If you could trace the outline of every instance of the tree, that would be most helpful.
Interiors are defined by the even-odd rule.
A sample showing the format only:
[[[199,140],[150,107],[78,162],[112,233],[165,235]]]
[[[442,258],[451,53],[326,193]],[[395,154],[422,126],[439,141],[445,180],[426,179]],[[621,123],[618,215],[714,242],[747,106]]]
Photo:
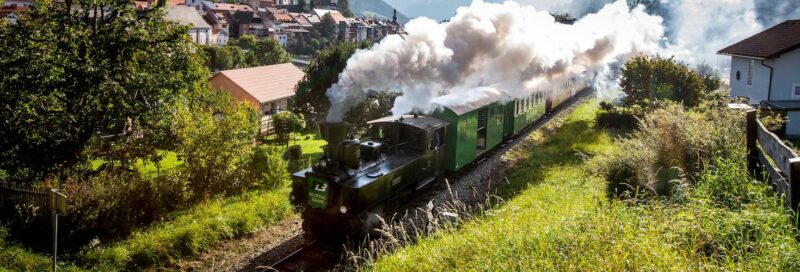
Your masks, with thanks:
[[[707,88],[700,76],[685,65],[677,62],[672,58],[666,58],[658,56],[652,56],[638,55],[627,61],[621,75],[620,84],[622,90],[626,95],[624,101],[627,106],[637,105],[645,107],[656,100],[670,100],[679,102],[688,107],[698,106],[707,93]]]
[[[161,1],[151,10],[136,12],[129,2],[116,0],[94,1],[83,0],[76,2],[83,8],[72,9],[73,0],[67,0],[65,5],[35,5],[28,14],[29,18],[14,25],[0,27],[0,117],[0,168],[21,180],[33,181],[46,175],[63,173],[87,161],[86,149],[92,139],[101,135],[129,135],[110,138],[106,141],[126,143],[133,130],[146,133],[144,138],[160,137],[169,127],[170,106],[182,93],[192,92],[199,82],[204,82],[208,73],[203,64],[202,50],[193,43],[187,34],[189,28],[164,20],[162,8],[166,2]],[[158,146],[131,145],[142,152],[126,152],[131,162],[137,157],[145,157],[155,154]]]
[[[694,70],[700,77],[704,83],[707,92],[712,92],[720,88],[722,82],[719,75],[718,71],[709,65],[705,63],[701,63],[696,66]]]
[[[339,0],[337,4],[337,9],[344,17],[351,18],[355,16],[349,6],[349,1],[347,0]]]
[[[291,62],[291,59],[289,55],[280,45],[276,40],[266,38],[268,39],[263,39],[256,42],[248,53],[248,57],[253,62],[247,61],[253,66],[258,66],[271,65]]]
[[[234,67],[234,58],[233,53],[229,46],[224,47],[206,47],[207,54],[209,59],[207,64],[209,68],[213,71],[227,70]]]
[[[210,69],[215,71],[277,64],[290,62],[291,58],[287,52],[282,48],[278,42],[272,39],[256,39],[256,37],[251,35],[244,35],[239,39],[230,41],[228,46],[207,48],[208,56],[207,64]]]
[[[178,152],[184,157],[184,165],[189,181],[198,197],[204,199],[218,193],[223,193],[237,186],[243,187],[247,185],[242,174],[237,176],[237,169],[246,169],[247,159],[252,155],[254,138],[258,132],[259,126],[258,115],[251,106],[234,100],[225,92],[210,91],[204,87],[197,95],[190,96],[176,104],[174,134],[179,142]]]
[[[253,35],[244,34],[246,35],[242,35],[239,39],[233,39],[229,40],[229,45],[237,46],[244,50],[249,50],[253,48],[258,41],[256,37]]]
[[[324,39],[327,41],[332,41],[336,39],[337,34],[338,26],[336,22],[330,13],[327,13],[320,18],[320,22],[314,26],[314,30],[317,32],[318,38]]]
[[[312,60],[307,68],[305,77],[298,85],[294,103],[295,110],[306,116],[306,120],[315,123],[324,120],[330,105],[326,92],[332,85],[338,81],[338,76],[345,69],[348,59],[359,49],[366,49],[370,43],[360,43],[342,42],[322,49]],[[386,116],[391,108],[396,94],[384,92],[371,92],[367,99],[352,110],[346,115],[345,120],[351,123],[351,132],[359,133],[364,131],[366,121]]]

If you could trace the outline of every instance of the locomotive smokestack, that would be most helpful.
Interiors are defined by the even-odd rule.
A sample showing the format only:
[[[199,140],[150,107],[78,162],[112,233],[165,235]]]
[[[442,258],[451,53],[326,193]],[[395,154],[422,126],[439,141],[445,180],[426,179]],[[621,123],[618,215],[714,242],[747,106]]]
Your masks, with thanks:
[[[326,148],[326,153],[328,157],[335,164],[331,165],[335,168],[340,164],[352,169],[357,169],[359,166],[360,153],[358,140],[347,140],[346,136],[349,124],[345,122],[321,122],[319,125],[321,136],[328,144]]]
[[[346,135],[349,124],[346,122],[322,122],[318,124],[322,139],[327,141],[329,145],[334,145],[343,141],[346,139]]]

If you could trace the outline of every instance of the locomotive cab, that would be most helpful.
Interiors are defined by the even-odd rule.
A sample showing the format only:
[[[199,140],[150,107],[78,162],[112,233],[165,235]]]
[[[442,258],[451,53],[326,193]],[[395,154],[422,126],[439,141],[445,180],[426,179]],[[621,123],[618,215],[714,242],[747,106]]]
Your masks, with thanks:
[[[320,130],[323,138],[328,142],[323,158],[312,167],[294,174],[292,188],[291,201],[302,214],[304,232],[308,235],[320,238],[365,231],[372,227],[367,219],[375,215],[381,215],[383,209],[391,210],[410,199],[415,192],[425,187],[444,174],[443,167],[444,151],[443,147],[446,122],[432,117],[411,115],[400,118],[388,117],[368,122],[371,126],[364,138],[365,142],[345,137],[347,123],[320,123]]]

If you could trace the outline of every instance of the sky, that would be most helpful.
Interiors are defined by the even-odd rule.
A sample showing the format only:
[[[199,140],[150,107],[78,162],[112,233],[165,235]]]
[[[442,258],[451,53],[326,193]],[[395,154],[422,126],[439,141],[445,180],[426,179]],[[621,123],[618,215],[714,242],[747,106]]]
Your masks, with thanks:
[[[439,20],[448,19],[454,15],[456,10],[460,6],[468,6],[473,0],[383,0],[396,8],[402,13],[410,18],[420,17],[423,16]],[[553,6],[562,3],[571,1],[557,0],[514,0],[522,4],[532,5],[539,9],[548,9]],[[502,2],[505,0],[486,0],[486,2]]]

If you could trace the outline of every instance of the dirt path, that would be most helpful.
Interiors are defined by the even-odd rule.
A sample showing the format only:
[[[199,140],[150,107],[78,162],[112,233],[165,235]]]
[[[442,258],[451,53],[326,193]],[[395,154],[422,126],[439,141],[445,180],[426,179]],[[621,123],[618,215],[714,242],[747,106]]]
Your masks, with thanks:
[[[301,222],[299,216],[295,215],[251,236],[228,241],[206,252],[194,259],[179,262],[177,269],[184,271],[264,271],[269,268],[261,264],[271,264],[298,248],[305,242],[302,237]]]

